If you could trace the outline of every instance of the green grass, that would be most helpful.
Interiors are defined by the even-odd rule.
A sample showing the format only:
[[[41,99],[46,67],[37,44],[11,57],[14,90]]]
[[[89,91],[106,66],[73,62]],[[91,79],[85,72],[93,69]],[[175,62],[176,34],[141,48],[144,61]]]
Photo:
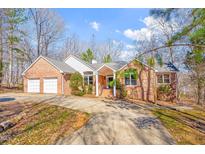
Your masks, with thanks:
[[[16,123],[18,124],[14,127],[6,131],[7,132],[0,133],[0,136],[7,135],[5,134],[13,135],[13,137],[2,144],[55,144],[56,142],[59,138],[69,134],[83,126],[87,121],[89,117],[89,115],[85,113],[80,112],[57,106],[45,104],[44,105],[40,104],[35,106],[25,114],[24,112],[24,116]]]
[[[197,122],[201,122],[201,123],[205,124],[205,111],[201,109],[197,109],[183,110],[178,111],[170,109],[164,109],[155,108],[152,112],[160,119],[164,126],[165,126],[176,141],[179,144],[205,144],[205,133],[195,127]]]

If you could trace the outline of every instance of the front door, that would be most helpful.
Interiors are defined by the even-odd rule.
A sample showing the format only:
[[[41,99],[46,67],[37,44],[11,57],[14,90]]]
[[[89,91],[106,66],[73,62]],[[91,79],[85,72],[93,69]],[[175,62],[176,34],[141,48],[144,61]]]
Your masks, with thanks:
[[[107,88],[111,88],[109,83],[112,81],[113,81],[113,76],[107,76]]]

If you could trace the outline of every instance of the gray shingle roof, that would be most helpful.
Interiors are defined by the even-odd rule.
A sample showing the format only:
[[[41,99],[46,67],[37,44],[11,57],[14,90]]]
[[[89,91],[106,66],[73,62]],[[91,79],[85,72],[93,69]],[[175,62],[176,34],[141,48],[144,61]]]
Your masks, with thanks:
[[[74,54],[70,54],[75,57],[80,61],[94,70],[97,70],[104,65],[106,65],[114,70],[116,70],[116,71],[123,67],[124,65],[128,64],[127,62],[123,61],[119,61],[108,63],[101,63],[91,64],[86,62],[81,59],[80,55]],[[175,65],[170,62],[166,63],[165,63],[161,66],[160,66],[156,64],[153,69],[159,72],[174,72],[179,71],[176,67]],[[144,65],[148,66],[147,64],[139,60],[137,61],[141,62]],[[64,63],[67,67],[68,65]],[[63,63],[62,61],[61,63]]]
[[[113,69],[114,70],[118,70],[126,64],[128,64],[126,62],[122,61],[118,61],[118,62],[104,63],[90,64],[90,66],[96,70],[97,70],[104,65],[105,65]]]
[[[73,73],[77,71],[75,70],[70,66],[63,62],[55,60],[51,58],[45,57],[43,55],[43,59],[44,58],[54,65],[55,66],[62,71],[66,73]]]
[[[95,64],[90,64],[91,67],[95,70],[99,69],[103,64],[104,63],[97,63]]]
[[[119,61],[115,62],[107,63],[106,65],[110,67],[115,70],[119,70],[121,68],[128,63],[123,61],[122,61]]]
[[[119,69],[126,64],[128,63],[124,61],[119,61],[108,63],[101,63],[91,64],[87,62],[85,62],[85,61],[81,59],[80,55],[76,54],[70,54],[75,57],[80,61],[90,67],[94,70],[97,70],[105,64],[106,65],[110,67],[115,70],[118,70]]]

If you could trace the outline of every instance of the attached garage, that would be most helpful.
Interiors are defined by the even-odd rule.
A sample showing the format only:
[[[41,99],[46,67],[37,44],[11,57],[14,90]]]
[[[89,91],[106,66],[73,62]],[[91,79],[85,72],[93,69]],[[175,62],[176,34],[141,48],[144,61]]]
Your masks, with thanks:
[[[48,93],[60,95],[70,95],[71,91],[69,86],[70,76],[72,73],[76,72],[74,69],[65,63],[49,58],[48,57],[40,56],[23,72],[24,86],[24,92],[33,93],[39,93],[43,94],[44,93]]]
[[[57,78],[51,78],[47,79],[43,79],[43,86],[44,88],[43,93],[53,93],[57,94],[57,80],[58,82]]]
[[[28,79],[28,85],[27,83],[28,88],[27,86],[28,92],[35,93],[40,93],[40,80],[38,79]]]

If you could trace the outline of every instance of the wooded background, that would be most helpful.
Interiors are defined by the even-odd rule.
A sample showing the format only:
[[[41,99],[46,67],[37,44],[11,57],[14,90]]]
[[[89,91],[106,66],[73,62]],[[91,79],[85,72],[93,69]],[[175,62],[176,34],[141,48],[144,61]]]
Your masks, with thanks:
[[[96,37],[93,33],[87,42],[81,40],[78,35],[68,29],[62,17],[53,9],[8,9],[0,9],[0,85],[8,87],[22,87],[22,72],[40,55],[42,55],[61,60],[65,58],[71,53],[77,54],[81,55],[84,60],[96,59],[101,62],[108,62],[120,60],[128,60],[136,58],[147,63],[152,66],[161,65],[165,62],[173,62],[180,70],[178,77],[179,85],[178,90],[181,97],[186,97],[194,98],[198,104],[203,104],[205,101],[205,19],[205,9],[151,9],[149,17],[145,18],[143,22],[146,24],[146,28],[138,32],[138,37],[133,39],[133,45],[125,45],[122,41],[109,38],[101,42],[96,41]],[[130,30],[124,31],[124,35],[128,35]]]

